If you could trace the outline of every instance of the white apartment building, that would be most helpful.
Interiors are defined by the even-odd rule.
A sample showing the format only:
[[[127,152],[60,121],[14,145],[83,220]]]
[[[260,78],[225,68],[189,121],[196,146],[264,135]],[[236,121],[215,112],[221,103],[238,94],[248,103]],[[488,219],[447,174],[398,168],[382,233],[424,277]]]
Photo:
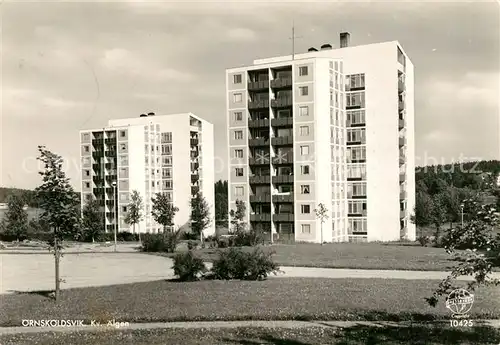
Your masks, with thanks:
[[[156,193],[165,193],[179,210],[175,216],[174,223],[185,231],[190,231],[190,200],[199,190],[211,206],[212,225],[203,232],[207,236],[215,233],[214,196],[214,146],[213,125],[191,113],[155,116],[153,112],[132,118],[110,120],[106,128],[80,131],[81,145],[82,179],[81,183],[82,206],[88,198],[96,198],[100,203],[106,231],[113,231],[116,225],[119,231],[135,231],[124,221],[132,191],[137,190],[143,199],[145,218],[136,227],[135,232],[148,233],[157,233],[163,230],[161,225],[156,223],[151,215],[152,199]]]
[[[268,232],[272,231],[274,240],[289,242],[395,241],[404,238],[415,240],[415,225],[408,220],[415,204],[414,145],[414,72],[412,63],[397,41],[349,47],[349,33],[341,33],[340,38],[340,49],[334,49],[327,43],[318,50],[311,47],[308,52],[289,56],[255,60],[251,66],[226,69],[229,163],[229,209],[235,209],[236,200],[243,200],[247,206],[247,219],[253,227]],[[314,211],[321,202],[329,211],[328,218],[322,225]]]

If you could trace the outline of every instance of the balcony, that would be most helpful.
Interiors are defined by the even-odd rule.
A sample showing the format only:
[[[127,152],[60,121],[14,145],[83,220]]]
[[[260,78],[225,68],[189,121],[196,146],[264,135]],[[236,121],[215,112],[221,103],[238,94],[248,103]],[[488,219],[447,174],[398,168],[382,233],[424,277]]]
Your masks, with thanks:
[[[399,130],[404,129],[405,127],[405,120],[403,119],[399,119],[398,126]]]
[[[348,217],[360,217],[367,216],[367,212],[366,210],[362,210],[362,211],[354,213],[348,213]]]
[[[402,219],[406,217],[406,210],[400,210],[400,219]]]
[[[290,77],[286,77],[282,78],[277,78],[271,81],[271,83],[270,83],[272,88],[288,88],[292,86],[292,78]]]
[[[115,205],[114,204],[114,200],[107,200],[105,201],[106,205],[111,206]]]
[[[268,146],[269,146],[269,138],[258,138],[254,139],[249,139],[248,141],[248,145],[251,147]]]
[[[199,191],[199,187],[195,186],[191,186],[191,195],[196,195]]]
[[[271,201],[271,195],[270,193],[266,193],[264,194],[254,195],[250,195],[249,199],[250,203],[270,203]]]
[[[196,138],[191,138],[190,141],[190,145],[193,146],[198,146],[199,142],[200,141]]]
[[[270,163],[269,153],[265,153],[261,155],[257,153],[257,157],[249,157],[249,165],[257,165],[255,166],[262,165],[269,165]]]
[[[194,183],[198,181],[199,179],[199,175],[197,174],[191,174],[191,183]]]
[[[112,187],[106,187],[105,190],[107,193],[112,194],[114,193],[114,188]]]
[[[116,151],[105,151],[105,156],[108,157],[116,157]]]
[[[264,128],[269,127],[269,119],[262,119],[258,120],[249,120],[248,123],[248,127],[251,128]]]
[[[401,147],[405,146],[406,142],[406,138],[404,137],[399,137],[399,147]]]
[[[92,153],[92,157],[95,159],[102,158],[104,155],[104,151],[95,151]]]
[[[279,98],[271,100],[271,107],[278,108],[284,107],[288,107],[293,105],[292,97],[282,97],[284,98]]]
[[[104,142],[104,139],[93,139],[92,141],[92,145],[97,146],[102,146]]]
[[[405,109],[405,101],[403,100],[399,100],[398,104],[398,108],[400,112],[401,111]]]
[[[271,182],[271,176],[250,176],[249,179],[249,183],[252,184],[270,184]]]
[[[404,92],[406,88],[404,80],[400,79],[398,79],[398,92]]]
[[[271,220],[271,214],[269,213],[263,213],[259,214],[250,214],[250,221],[259,222],[270,222]]]
[[[288,164],[293,163],[294,159],[293,156],[293,152],[288,152],[284,153],[278,153],[277,156],[273,157],[273,164]]]
[[[294,214],[292,213],[279,213],[273,215],[273,221],[278,222],[293,222],[294,220]]]
[[[401,192],[400,190],[400,200],[403,200],[407,198],[407,196],[406,191],[402,190]]]
[[[104,178],[108,181],[115,181],[117,179],[117,175],[116,174],[112,175],[114,174],[110,175],[108,175]]]
[[[404,153],[400,153],[399,160],[399,165],[401,166],[405,164],[406,162],[406,155],[405,157]]]
[[[249,82],[248,85],[248,90],[250,91],[254,91],[268,89],[269,87],[269,81],[267,80],[263,80],[265,81],[259,81]]]
[[[406,179],[406,177],[404,173],[400,173],[399,178],[399,182],[401,183],[405,181]]]
[[[272,177],[272,182],[275,184],[282,184],[293,183],[294,181],[294,176],[292,175],[278,175]]]
[[[282,194],[276,194],[272,195],[272,201],[275,203],[291,203],[294,201],[294,197],[293,193],[284,193]]]
[[[280,118],[272,119],[271,121],[271,125],[274,127],[289,127],[293,125],[293,117],[286,117],[284,118]]]
[[[114,169],[116,168],[116,164],[114,163],[105,163],[105,167],[108,169]]]
[[[116,137],[112,137],[114,138],[107,138],[104,140],[107,145],[116,145]]]
[[[273,137],[271,140],[272,145],[279,146],[293,145],[293,135],[287,135],[289,136],[277,137]]]
[[[248,104],[248,108],[251,109],[264,109],[269,108],[269,100],[259,100],[255,101],[249,101]]]

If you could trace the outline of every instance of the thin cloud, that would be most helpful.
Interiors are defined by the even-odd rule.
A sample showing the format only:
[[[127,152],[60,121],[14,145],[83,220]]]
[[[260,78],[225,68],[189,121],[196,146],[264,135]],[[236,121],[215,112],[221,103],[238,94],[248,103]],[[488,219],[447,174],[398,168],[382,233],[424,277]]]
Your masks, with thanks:
[[[257,40],[257,36],[256,32],[250,29],[246,28],[232,28],[234,29],[229,29],[226,36],[229,40],[240,41],[253,41]]]

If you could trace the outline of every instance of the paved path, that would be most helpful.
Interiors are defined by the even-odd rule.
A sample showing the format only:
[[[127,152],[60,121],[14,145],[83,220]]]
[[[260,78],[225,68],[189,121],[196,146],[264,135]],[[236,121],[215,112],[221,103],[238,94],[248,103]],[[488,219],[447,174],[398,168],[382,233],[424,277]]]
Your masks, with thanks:
[[[137,323],[133,324],[112,326],[104,325],[91,325],[90,323],[82,326],[58,327],[0,327],[0,335],[28,333],[55,332],[95,331],[114,330],[130,330],[153,329],[164,329],[181,328],[185,329],[214,328],[229,328],[248,327],[271,328],[305,328],[314,327],[329,328],[334,327],[343,328],[347,328],[359,325],[378,327],[385,326],[399,327],[436,324],[440,324],[444,327],[449,325],[449,320],[444,320],[424,323],[414,322],[399,322],[379,321],[375,322],[367,321],[225,321],[203,322],[182,322],[160,323]],[[475,321],[475,325],[482,325],[489,326],[500,329],[500,320],[482,320],[480,321]]]
[[[153,281],[174,278],[172,267],[172,259],[160,256],[129,253],[115,253],[111,254],[101,253],[83,253],[76,255],[64,255],[61,261],[61,277],[64,281],[62,285],[63,289]],[[52,255],[21,255],[12,254],[0,255],[0,294],[22,291],[52,290],[54,283],[54,263]],[[423,271],[368,270],[294,267],[280,267],[284,273],[275,277],[340,278],[376,278],[399,279],[432,279],[441,280],[447,276],[447,272]],[[500,272],[496,272],[493,276],[500,279]],[[463,277],[462,280],[470,280],[472,277]],[[211,268],[211,263],[207,263],[207,267]]]

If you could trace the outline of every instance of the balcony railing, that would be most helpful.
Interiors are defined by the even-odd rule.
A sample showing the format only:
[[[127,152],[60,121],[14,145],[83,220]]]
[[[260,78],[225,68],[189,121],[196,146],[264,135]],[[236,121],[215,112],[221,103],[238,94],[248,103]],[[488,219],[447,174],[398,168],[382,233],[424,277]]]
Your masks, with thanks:
[[[111,206],[115,205],[114,204],[114,200],[107,200],[105,201],[106,205]]]
[[[284,153],[278,153],[277,156],[273,157],[273,164],[288,164],[293,163],[293,152],[288,152]]]
[[[400,210],[400,219],[402,219],[406,217],[406,210]]]
[[[400,191],[400,200],[402,200],[406,199],[407,196],[406,191]]]
[[[105,156],[108,157],[116,157],[116,151],[105,151]]]
[[[263,213],[259,214],[250,214],[250,221],[263,222],[270,222],[271,220],[271,214],[269,213]]]
[[[404,182],[406,179],[406,177],[404,173],[400,173],[399,178],[400,183]]]
[[[398,108],[400,112],[401,111],[405,109],[405,104],[404,100],[399,100],[398,104]]]
[[[92,142],[93,145],[96,146],[102,146],[104,142],[104,139],[93,139]]]
[[[248,108],[251,109],[262,109],[269,108],[269,100],[258,100],[254,101],[249,101],[248,104]]]
[[[406,88],[405,83],[402,79],[398,79],[398,91],[400,92],[404,92]]]
[[[250,176],[249,179],[249,183],[252,184],[270,184],[271,182],[271,176]]]
[[[355,212],[349,213],[348,211],[348,216],[351,217],[367,216],[367,212],[366,210],[362,210],[359,212]]]
[[[261,155],[257,155],[257,157],[249,157],[249,165],[269,165],[270,163],[269,153]]]
[[[192,186],[191,189],[191,195],[196,195],[199,191],[199,187],[195,186]]]
[[[249,120],[248,123],[248,127],[251,128],[256,128],[269,127],[269,119],[262,119],[258,120]]]
[[[271,121],[271,125],[274,127],[288,127],[293,125],[293,117],[286,117],[284,118],[280,118],[272,119]]]
[[[278,175],[272,177],[272,182],[275,184],[280,184],[293,183],[294,181],[294,176],[292,175]]]
[[[264,193],[266,194],[254,195],[250,195],[249,199],[251,203],[270,203],[271,201],[271,194],[269,193]]]
[[[272,88],[280,88],[291,87],[292,85],[292,78],[290,77],[284,77],[282,78],[277,78],[271,81],[271,83],[270,83]]]
[[[110,144],[116,144],[116,137],[112,138],[107,138],[105,139],[105,143],[109,145]]]
[[[275,203],[290,203],[294,201],[294,197],[293,193],[289,193],[287,194],[282,194],[272,195],[272,201]]]
[[[399,119],[398,123],[399,129],[400,130],[405,128],[405,120],[403,119]]]
[[[399,137],[399,147],[401,147],[405,146],[406,142],[406,138],[404,137]]]
[[[273,137],[271,140],[272,145],[279,146],[292,145],[293,143],[293,135],[287,135],[289,136],[277,137]]]
[[[358,145],[365,144],[366,142],[366,138],[364,137],[362,138],[356,138],[356,140],[352,140],[352,138],[348,139],[346,142],[347,145]]]
[[[283,98],[279,98],[271,100],[271,107],[279,108],[282,107],[288,107],[293,105],[292,97],[281,97]]]
[[[98,151],[94,151],[92,154],[92,157],[95,159],[102,158],[104,155],[104,151],[100,151],[102,150]]]
[[[279,213],[273,215],[273,221],[278,222],[293,222],[294,220],[294,214],[292,213]]]
[[[199,175],[197,174],[191,174],[191,183],[194,183],[199,180]]]
[[[259,90],[268,89],[269,87],[269,81],[267,80],[263,80],[265,81],[261,81],[249,82],[248,85],[248,90],[252,91]]]
[[[250,147],[267,146],[269,145],[269,139],[267,138],[259,138],[255,139],[249,139],[248,144]]]
[[[199,142],[200,141],[196,138],[191,138],[190,141],[190,145],[193,146],[197,146]]]

